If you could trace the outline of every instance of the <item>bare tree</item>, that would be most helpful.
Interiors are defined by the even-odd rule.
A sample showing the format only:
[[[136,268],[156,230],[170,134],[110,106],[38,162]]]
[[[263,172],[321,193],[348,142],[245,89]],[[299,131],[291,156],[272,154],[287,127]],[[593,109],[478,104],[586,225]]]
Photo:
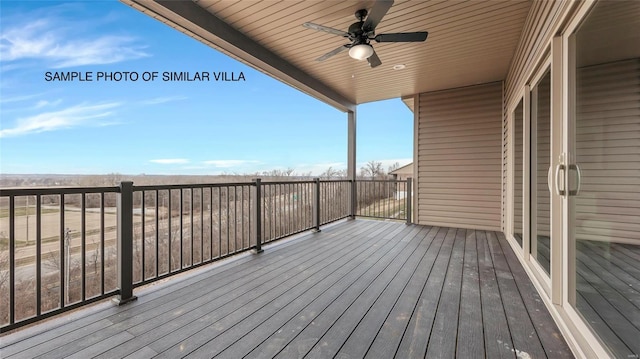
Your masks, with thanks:
[[[391,173],[401,167],[400,166],[399,162],[395,162],[395,163],[389,166],[388,169],[387,173]]]
[[[384,169],[382,168],[382,164],[381,162],[373,161],[373,160],[368,162],[365,166],[361,168],[361,174],[365,177],[371,177],[371,179],[373,179],[381,177],[385,175]]]
[[[332,168],[334,167],[330,166],[327,170],[323,172],[320,176],[324,178],[330,179],[334,177],[338,177],[339,173],[339,171]]]
[[[9,284],[8,283],[9,273],[9,258],[8,251],[4,251],[0,252],[0,290],[4,291],[5,285]]]

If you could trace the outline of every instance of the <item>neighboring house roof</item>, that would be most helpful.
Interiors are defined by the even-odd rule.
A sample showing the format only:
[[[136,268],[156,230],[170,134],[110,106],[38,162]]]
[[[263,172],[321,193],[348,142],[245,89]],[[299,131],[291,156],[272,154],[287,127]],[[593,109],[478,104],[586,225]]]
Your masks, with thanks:
[[[410,163],[397,169],[393,171],[389,172],[389,174],[396,175],[412,175],[413,173],[413,163]]]

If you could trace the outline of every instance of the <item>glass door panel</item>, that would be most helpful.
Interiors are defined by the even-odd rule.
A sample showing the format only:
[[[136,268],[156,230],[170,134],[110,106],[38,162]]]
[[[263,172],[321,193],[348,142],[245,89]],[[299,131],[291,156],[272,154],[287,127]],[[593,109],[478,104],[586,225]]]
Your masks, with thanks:
[[[523,229],[523,158],[523,113],[524,109],[523,100],[521,99],[516,108],[512,116],[514,129],[514,146],[513,195],[513,235],[520,247],[522,247]]]
[[[597,3],[571,39],[575,54],[570,62],[574,84],[569,83],[575,103],[569,125],[567,174],[569,243],[576,264],[570,269],[574,278],[574,288],[570,288],[572,304],[592,330],[617,358],[640,358],[640,1],[602,1]]]
[[[531,193],[530,201],[531,205],[531,220],[530,251],[531,257],[538,262],[548,276],[550,272],[550,260],[551,256],[550,243],[550,223],[551,219],[550,202],[551,195],[548,184],[548,176],[550,168],[551,147],[551,73],[548,69],[539,81],[532,87],[531,94]]]

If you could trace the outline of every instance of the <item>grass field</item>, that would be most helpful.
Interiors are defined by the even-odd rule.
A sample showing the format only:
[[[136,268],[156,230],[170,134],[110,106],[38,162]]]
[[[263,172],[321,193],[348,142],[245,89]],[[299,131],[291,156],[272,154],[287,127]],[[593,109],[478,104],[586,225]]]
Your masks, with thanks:
[[[16,247],[19,248],[35,243],[37,232],[37,225],[36,221],[35,208],[29,208],[28,215],[24,207],[15,209],[16,214],[14,222],[15,238]],[[60,240],[61,224],[60,210],[53,208],[42,208],[41,223],[40,229],[41,233],[41,239],[43,244]],[[74,238],[81,235],[82,227],[82,214],[79,210],[70,208],[64,212],[64,228],[70,230],[71,237]],[[85,230],[87,235],[100,233],[101,224],[100,213],[96,212],[85,212]],[[0,249],[4,249],[8,248],[9,235],[9,217],[8,216],[0,216]],[[117,223],[117,216],[115,213],[105,212],[104,219],[105,232],[115,231]],[[134,223],[140,221],[140,216],[134,216]],[[8,214],[8,210],[4,209],[3,212]]]
[[[36,207],[30,207],[26,208],[24,207],[15,207],[15,217],[19,216],[34,215],[36,214]],[[10,212],[8,208],[0,208],[0,218],[8,218]],[[60,209],[50,208],[42,208],[41,212],[42,214],[53,213],[58,213]]]
[[[383,199],[373,203],[371,205],[359,208],[358,209],[358,214],[364,216],[378,217],[387,218],[396,218],[401,220],[406,218],[405,207],[405,199],[399,199],[399,200],[391,198],[392,199]]]

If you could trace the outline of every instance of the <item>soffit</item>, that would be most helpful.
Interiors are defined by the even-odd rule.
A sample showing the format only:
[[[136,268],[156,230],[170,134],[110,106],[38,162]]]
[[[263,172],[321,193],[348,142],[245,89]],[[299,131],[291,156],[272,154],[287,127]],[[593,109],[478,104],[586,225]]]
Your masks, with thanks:
[[[199,0],[195,4],[218,18],[297,69],[351,102],[357,104],[412,95],[419,93],[490,82],[504,79],[530,7],[531,2],[510,0],[472,1],[447,0],[413,1],[397,0],[376,29],[376,33],[429,31],[429,37],[425,43],[372,43],[383,63],[378,68],[370,68],[366,62],[352,60],[346,51],[320,63],[314,59],[348,42],[344,38],[303,28],[302,22],[312,22],[343,30],[356,20],[353,14],[359,9],[370,9],[374,1],[306,1],[302,0],[262,1]],[[134,7],[203,42],[280,80],[340,108],[322,96],[322,90],[314,90],[287,75],[286,71],[275,71],[269,66],[264,66],[261,61],[222,41],[217,34],[208,33],[183,14],[178,15],[166,9],[161,2],[138,0],[122,0]],[[392,70],[397,63],[407,66],[404,70]]]

